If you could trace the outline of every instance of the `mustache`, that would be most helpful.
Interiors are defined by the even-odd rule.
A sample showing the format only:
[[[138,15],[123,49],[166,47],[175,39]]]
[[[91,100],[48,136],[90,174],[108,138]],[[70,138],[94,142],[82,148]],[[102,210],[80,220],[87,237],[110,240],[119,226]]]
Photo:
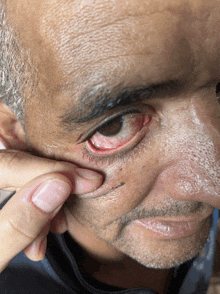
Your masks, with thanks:
[[[185,217],[213,208],[211,205],[205,203],[199,202],[185,202],[181,201],[171,200],[172,204],[167,204],[160,208],[156,208],[154,207],[150,208],[142,207],[137,207],[128,213],[122,216],[118,219],[117,219],[121,224],[121,225],[125,226],[134,221],[139,219],[146,218],[167,217],[180,217],[185,216]]]

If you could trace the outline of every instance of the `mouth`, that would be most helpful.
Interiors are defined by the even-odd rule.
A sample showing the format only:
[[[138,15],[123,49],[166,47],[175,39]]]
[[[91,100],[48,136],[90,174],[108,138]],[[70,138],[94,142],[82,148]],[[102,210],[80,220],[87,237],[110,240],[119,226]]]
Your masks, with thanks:
[[[209,217],[205,219],[200,221],[196,221],[188,220],[190,221],[183,220],[185,221],[177,219],[179,220],[176,221],[168,220],[148,219],[150,218],[144,219],[139,219],[135,221],[134,222],[134,223],[143,228],[147,229],[152,237],[156,238],[171,239],[177,239],[186,237],[195,234],[203,229],[203,228],[207,221],[209,221]]]

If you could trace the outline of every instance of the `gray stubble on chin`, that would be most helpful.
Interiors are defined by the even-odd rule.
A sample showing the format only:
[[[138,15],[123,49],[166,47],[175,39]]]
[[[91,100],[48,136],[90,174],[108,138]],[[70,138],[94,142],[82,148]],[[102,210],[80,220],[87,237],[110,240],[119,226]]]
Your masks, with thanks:
[[[123,231],[122,229],[120,236],[111,243],[113,246],[119,250],[146,267],[152,268],[163,269],[168,269],[177,266],[190,259],[196,256],[203,248],[207,240],[210,227],[210,220],[208,219],[204,227],[202,232],[198,232],[198,234],[193,236],[188,236],[179,240],[168,240],[163,239],[158,242],[158,240],[150,240],[144,236],[143,232],[139,232],[136,230],[133,234],[126,231],[129,227],[125,227]]]

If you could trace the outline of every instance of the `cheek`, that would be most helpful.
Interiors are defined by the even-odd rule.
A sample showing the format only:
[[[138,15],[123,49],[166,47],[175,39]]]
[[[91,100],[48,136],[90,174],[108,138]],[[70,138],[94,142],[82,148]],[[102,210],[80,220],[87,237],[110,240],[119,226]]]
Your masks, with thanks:
[[[121,218],[137,208],[138,207],[142,207],[145,200],[150,192],[154,182],[156,181],[157,175],[156,161],[152,159],[151,160],[152,165],[143,164],[143,158],[126,164],[119,163],[105,169],[106,179],[102,187],[89,195],[77,195],[73,200],[69,199],[68,204],[74,216],[85,226],[93,228],[94,227],[103,232],[107,232],[115,234],[120,230],[120,222]],[[148,206],[149,206],[153,203],[150,202]]]
[[[137,187],[133,187],[128,183],[123,185],[117,188],[113,191],[107,194],[100,197],[96,198],[83,199],[76,196],[73,201],[69,198],[67,202],[68,207],[75,219],[84,227],[88,229],[104,239],[111,241],[116,239],[121,229],[121,218],[135,208],[142,201],[143,197],[139,197],[140,194]]]

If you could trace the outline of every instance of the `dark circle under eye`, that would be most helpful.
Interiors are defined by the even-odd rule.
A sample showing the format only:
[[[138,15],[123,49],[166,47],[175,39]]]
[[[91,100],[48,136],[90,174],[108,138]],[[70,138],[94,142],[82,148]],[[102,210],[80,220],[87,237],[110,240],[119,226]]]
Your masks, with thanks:
[[[116,118],[112,120],[111,120],[102,126],[98,129],[98,133],[99,133],[104,136],[109,137],[117,135],[121,130],[123,126],[123,116],[120,116]]]

